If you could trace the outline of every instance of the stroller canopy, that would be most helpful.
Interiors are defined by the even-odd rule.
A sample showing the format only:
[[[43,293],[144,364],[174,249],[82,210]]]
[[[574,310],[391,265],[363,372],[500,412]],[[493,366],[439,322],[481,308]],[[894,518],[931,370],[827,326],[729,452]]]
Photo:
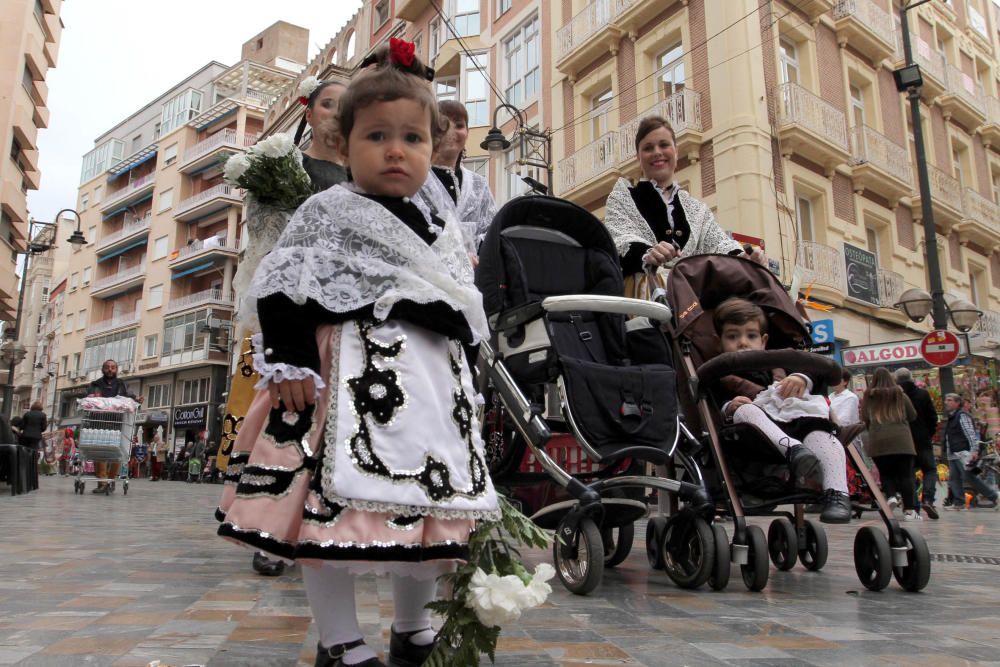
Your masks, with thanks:
[[[616,266],[618,261],[615,246],[607,229],[594,215],[573,203],[550,196],[529,195],[512,199],[498,211],[480,247],[480,264],[476,277],[476,284],[482,293],[485,312],[489,316],[500,312],[510,306],[507,292],[512,280],[518,280],[518,276],[508,275],[512,253],[504,253],[504,245],[516,239],[526,239],[585,249],[610,256]],[[551,264],[541,267],[520,267],[532,274],[540,270],[553,273],[565,270],[553,256]],[[609,292],[620,296],[625,289],[620,285],[608,286]],[[619,273],[618,282],[622,281]]]
[[[712,318],[716,307],[729,297],[742,297],[761,307],[769,319],[768,349],[777,349],[795,347],[809,340],[810,334],[805,320],[777,279],[768,269],[750,260],[732,256],[709,254],[689,257],[679,260],[670,272],[667,288],[669,303],[675,314],[676,324],[674,334],[690,340],[697,351],[696,360],[698,364],[717,355],[720,349]]]

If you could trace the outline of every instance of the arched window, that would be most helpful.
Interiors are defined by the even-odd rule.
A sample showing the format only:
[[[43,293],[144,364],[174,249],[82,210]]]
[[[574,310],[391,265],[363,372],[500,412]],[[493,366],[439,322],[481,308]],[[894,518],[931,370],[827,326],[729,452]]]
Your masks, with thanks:
[[[356,43],[356,33],[352,30],[349,35],[347,40],[346,53],[346,58],[345,63],[350,61],[354,57],[355,53]]]

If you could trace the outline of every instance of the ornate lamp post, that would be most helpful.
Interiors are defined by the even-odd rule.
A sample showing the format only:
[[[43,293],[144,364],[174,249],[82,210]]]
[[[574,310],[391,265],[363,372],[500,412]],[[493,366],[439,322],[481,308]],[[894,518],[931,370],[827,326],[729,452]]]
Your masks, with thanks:
[[[519,141],[520,156],[517,162],[520,165],[533,166],[545,170],[547,185],[530,178],[523,179],[534,191],[544,194],[551,190],[551,178],[552,166],[550,161],[551,143],[551,134],[547,131],[540,131],[527,127],[524,113],[518,108],[503,102],[494,109],[492,126],[479,146],[484,150],[489,151],[491,158],[499,159],[500,155],[512,146],[512,141],[505,136],[499,127],[498,116],[500,109],[506,109],[517,123],[513,139]]]

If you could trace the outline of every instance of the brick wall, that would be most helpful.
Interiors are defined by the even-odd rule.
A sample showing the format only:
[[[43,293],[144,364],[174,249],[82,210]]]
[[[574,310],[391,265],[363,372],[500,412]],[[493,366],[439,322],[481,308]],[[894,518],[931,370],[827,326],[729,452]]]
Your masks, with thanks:
[[[716,190],[716,179],[714,159],[714,147],[712,142],[702,144],[699,148],[699,162],[701,170],[702,196],[709,196],[715,194]]]
[[[898,206],[895,210],[897,236],[900,244],[904,247],[912,251],[916,250],[916,231],[911,209],[903,206]]]
[[[956,18],[955,22],[959,30],[963,30],[967,27],[966,4],[966,0],[953,0],[951,5],[955,12]]]
[[[1000,288],[1000,255],[995,252],[990,254],[990,270],[992,285],[996,288]]]
[[[973,146],[974,167],[977,174],[978,188],[979,193],[992,200],[991,186],[988,160],[985,146],[984,146],[980,135],[974,134],[971,138]]]
[[[618,82],[619,88],[616,92],[620,123],[624,124],[636,117],[638,113],[636,95],[636,67],[635,46],[631,39],[626,36],[620,40],[617,58]],[[643,106],[648,106],[648,102]]]
[[[820,65],[820,96],[826,101],[842,111],[846,111],[846,95],[842,73],[842,55],[837,41],[835,32],[821,22],[816,28],[816,42],[817,58]]]
[[[710,77],[708,58],[708,47],[706,40],[705,0],[692,0],[688,5],[689,29],[692,43],[695,47],[692,52],[692,71],[693,87],[701,96],[701,117],[704,130],[708,132],[712,127],[712,115]]]
[[[575,151],[575,127],[572,125],[575,112],[575,99],[573,85],[565,78],[562,82],[564,117],[563,123],[564,128],[562,131],[565,144],[565,152],[566,156],[572,155]]]
[[[935,46],[934,32],[932,24],[922,17],[918,17],[918,24],[916,32],[925,42],[934,48]],[[913,32],[913,24],[912,19],[908,20],[910,27]],[[913,48],[917,48],[915,44]]]
[[[946,123],[940,108],[936,106],[932,106],[930,116],[930,131],[934,147],[935,155],[935,165],[947,173],[951,175],[951,152],[947,135]],[[928,140],[925,136],[925,144]]]
[[[832,181],[833,189],[833,194],[834,214],[838,218],[856,225],[856,220],[854,202],[854,196],[850,179],[842,174],[835,173]]]
[[[895,85],[892,73],[884,68],[880,68],[878,76],[878,84],[880,96],[884,134],[893,141],[902,146],[907,146],[906,127],[899,102],[900,94]]]
[[[959,237],[957,234],[950,234],[948,240],[949,260],[952,268],[962,271],[963,270],[962,261],[962,250]]]
[[[759,11],[758,12],[761,35],[760,39],[768,117],[768,122],[771,128],[776,128],[777,119],[777,69],[774,39],[774,27],[773,4],[768,0],[758,0]],[[771,147],[772,169],[774,177],[775,189],[779,192],[785,192],[783,165],[777,140],[772,131]]]

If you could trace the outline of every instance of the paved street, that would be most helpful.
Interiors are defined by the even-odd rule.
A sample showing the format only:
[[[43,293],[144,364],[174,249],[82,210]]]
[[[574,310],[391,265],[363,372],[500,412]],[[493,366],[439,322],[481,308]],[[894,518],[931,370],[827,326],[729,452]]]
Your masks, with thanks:
[[[297,568],[274,580],[252,574],[249,554],[216,538],[212,512],[221,487],[168,482],[133,481],[128,497],[75,496],[70,479],[43,477],[40,491],[19,497],[0,496],[0,665],[63,667],[87,665],[144,666],[157,659],[162,666],[207,665],[214,667],[311,665],[316,638]],[[923,594],[906,594],[893,583],[884,593],[868,593],[857,581],[850,553],[855,526],[829,528],[831,558],[823,573],[774,572],[764,593],[748,593],[736,572],[726,592],[678,590],[663,574],[649,572],[638,529],[636,546],[628,560],[589,598],[575,597],[556,584],[548,605],[528,613],[502,637],[497,664],[510,667],[600,665],[927,665],[1000,664],[1000,512],[979,511],[944,514],[941,521],[921,524],[935,555],[931,583]],[[392,607],[387,581],[367,576],[359,586],[359,613],[370,644],[380,651],[387,640]],[[532,565],[549,555],[531,552]]]

